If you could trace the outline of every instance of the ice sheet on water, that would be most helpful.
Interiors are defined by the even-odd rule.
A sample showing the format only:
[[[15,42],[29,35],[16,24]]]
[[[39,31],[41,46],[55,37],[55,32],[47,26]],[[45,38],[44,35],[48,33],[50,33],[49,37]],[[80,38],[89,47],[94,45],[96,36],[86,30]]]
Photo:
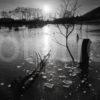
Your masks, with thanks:
[[[49,88],[53,88],[54,84],[48,83],[44,83],[44,87],[45,86]]]

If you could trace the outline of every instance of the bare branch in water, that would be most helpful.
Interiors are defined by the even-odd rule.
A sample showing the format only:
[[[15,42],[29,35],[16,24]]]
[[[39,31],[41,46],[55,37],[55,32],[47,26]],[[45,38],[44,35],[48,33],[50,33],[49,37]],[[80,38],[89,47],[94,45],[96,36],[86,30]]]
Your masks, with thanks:
[[[35,52],[36,56],[36,62],[37,62],[35,70],[33,70],[31,74],[28,74],[24,77],[19,80],[14,80],[11,84],[11,88],[14,94],[14,98],[13,96],[14,99],[12,100],[20,100],[21,95],[23,95],[31,86],[34,82],[40,75],[40,74],[43,70],[43,68],[44,70],[47,64],[49,59],[50,59],[51,51],[51,50],[47,53],[48,54],[43,56],[43,58],[40,54],[40,53]]]

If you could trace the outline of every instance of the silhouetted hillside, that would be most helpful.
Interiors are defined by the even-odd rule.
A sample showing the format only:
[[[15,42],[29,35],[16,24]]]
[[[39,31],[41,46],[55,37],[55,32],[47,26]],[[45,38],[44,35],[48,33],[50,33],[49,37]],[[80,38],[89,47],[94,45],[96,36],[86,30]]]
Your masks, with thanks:
[[[89,20],[100,20],[100,7],[99,7],[97,8],[96,8],[93,10],[87,13],[82,16],[83,17]]]

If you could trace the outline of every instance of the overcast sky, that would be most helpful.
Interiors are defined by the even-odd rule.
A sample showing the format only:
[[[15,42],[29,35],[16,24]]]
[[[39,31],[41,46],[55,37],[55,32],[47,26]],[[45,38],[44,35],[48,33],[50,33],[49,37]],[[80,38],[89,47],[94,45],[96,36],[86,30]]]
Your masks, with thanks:
[[[38,7],[42,8],[43,6],[43,5],[47,4],[48,6],[48,4],[53,8],[55,9],[55,7],[58,8],[56,7],[60,7],[59,6],[62,2],[64,0],[0,0],[0,10],[13,9],[17,7],[25,6],[28,7],[34,7],[32,8],[37,7]],[[82,13],[85,13],[90,10],[99,6],[100,6],[100,0],[79,0],[79,5],[81,5],[80,9],[79,7],[79,11],[82,15]]]

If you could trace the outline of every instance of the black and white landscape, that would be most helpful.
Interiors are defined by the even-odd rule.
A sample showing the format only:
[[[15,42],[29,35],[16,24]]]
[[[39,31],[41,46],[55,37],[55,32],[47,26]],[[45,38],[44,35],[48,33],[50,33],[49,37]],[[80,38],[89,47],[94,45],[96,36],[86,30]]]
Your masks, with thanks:
[[[1,0],[0,3],[0,100],[99,100],[100,98],[100,66],[100,0]]]

